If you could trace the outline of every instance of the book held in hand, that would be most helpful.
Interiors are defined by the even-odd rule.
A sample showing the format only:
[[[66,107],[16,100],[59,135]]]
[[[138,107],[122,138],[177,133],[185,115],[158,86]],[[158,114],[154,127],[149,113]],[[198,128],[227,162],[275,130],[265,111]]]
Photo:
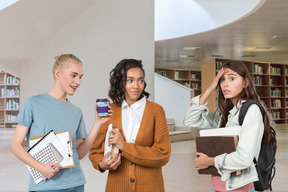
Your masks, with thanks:
[[[109,124],[109,125],[106,132],[105,140],[104,155],[105,155],[110,151],[112,150],[110,157],[109,155],[109,160],[110,160],[115,156],[113,155],[119,154],[119,150],[117,146],[115,145],[114,144],[109,146],[108,144],[110,134],[109,136],[109,134],[112,129],[116,129],[114,130],[119,131],[119,129],[117,128],[113,128],[112,124]]]
[[[30,148],[27,152],[36,160],[41,163],[48,163],[50,162],[60,164],[62,168],[74,167],[74,160],[72,147],[71,142],[72,142],[71,137],[71,131],[60,132],[55,134],[52,130],[45,135],[31,137],[29,142]],[[42,174],[33,168],[27,165],[29,171],[32,177],[36,184],[37,184],[46,179]]]
[[[64,161],[61,162],[61,169],[73,167],[75,166],[73,151],[72,140],[71,131],[64,131],[62,132],[56,132],[55,135],[58,141],[57,142],[55,138],[54,140],[59,144],[55,146],[62,148],[61,149],[61,150],[65,149],[66,152],[62,152],[64,156]],[[29,142],[30,146],[31,146],[38,142],[44,135],[39,135],[41,136],[31,137]],[[60,144],[61,142],[61,146]]]
[[[221,154],[226,153],[230,153],[236,151],[236,148],[238,144],[238,136],[240,132],[240,125],[239,127],[223,128],[214,129],[202,130],[200,132],[200,137],[196,137],[196,148],[197,152],[200,152],[206,154],[210,157],[214,157]],[[220,176],[217,170],[214,166],[210,166],[210,167],[198,171],[199,174],[207,174],[215,176]],[[233,173],[231,174],[233,175],[240,175],[242,171],[237,171]]]
[[[59,152],[52,143],[48,143],[44,148],[36,152],[32,152],[33,149],[29,151],[28,151],[32,156],[34,159],[41,163],[48,163],[50,162],[59,164],[64,159],[61,153],[59,153]],[[29,171],[32,177],[36,184],[40,183],[41,181],[46,179],[42,174],[33,168],[27,165]]]

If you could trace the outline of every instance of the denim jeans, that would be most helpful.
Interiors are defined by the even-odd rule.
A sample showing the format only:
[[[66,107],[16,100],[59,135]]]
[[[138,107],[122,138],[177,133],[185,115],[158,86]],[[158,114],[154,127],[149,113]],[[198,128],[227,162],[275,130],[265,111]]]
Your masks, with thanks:
[[[217,191],[213,189],[210,189],[210,192],[220,192],[222,191]],[[255,192],[254,186],[252,189],[247,192]]]
[[[84,192],[84,185],[79,186],[65,189],[55,190],[49,190],[35,191],[31,191],[34,192]]]

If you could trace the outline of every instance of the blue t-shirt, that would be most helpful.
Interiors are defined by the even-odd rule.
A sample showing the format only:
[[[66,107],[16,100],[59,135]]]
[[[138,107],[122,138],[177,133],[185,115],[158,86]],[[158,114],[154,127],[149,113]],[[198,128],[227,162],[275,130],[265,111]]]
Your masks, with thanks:
[[[33,191],[36,190],[54,190],[74,187],[82,185],[86,183],[84,175],[80,166],[80,162],[77,151],[77,146],[76,139],[85,139],[87,135],[81,109],[80,109],[71,103],[67,100],[67,102],[63,102],[53,97],[48,94],[40,94],[29,98],[24,102],[18,115],[16,121],[16,123],[29,127],[29,130],[27,134],[27,142],[32,137],[46,134],[51,130],[55,131],[53,132],[71,131],[71,136],[72,136],[74,156],[75,167],[70,168],[62,169],[57,173],[50,179],[43,181],[36,185],[30,174],[29,190]]]

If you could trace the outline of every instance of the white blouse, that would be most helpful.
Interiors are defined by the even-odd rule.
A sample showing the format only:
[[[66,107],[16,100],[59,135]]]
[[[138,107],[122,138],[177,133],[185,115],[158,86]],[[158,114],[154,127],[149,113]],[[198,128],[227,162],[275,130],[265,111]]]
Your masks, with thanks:
[[[140,127],[141,122],[145,107],[146,103],[146,99],[144,96],[143,98],[129,106],[125,100],[122,103],[122,125],[126,140],[129,143],[135,143],[136,138]]]

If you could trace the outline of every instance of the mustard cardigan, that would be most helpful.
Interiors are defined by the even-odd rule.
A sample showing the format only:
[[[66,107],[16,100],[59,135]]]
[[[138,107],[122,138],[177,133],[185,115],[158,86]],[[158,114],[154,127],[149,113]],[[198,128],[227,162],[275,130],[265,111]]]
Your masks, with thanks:
[[[95,169],[99,170],[98,163],[103,159],[104,147],[104,142],[108,126],[111,122],[114,128],[118,128],[124,138],[125,142],[121,157],[121,163],[115,171],[111,170],[110,169],[106,185],[106,191],[111,192],[160,192],[165,191],[162,173],[162,168],[168,161],[170,156],[171,150],[169,135],[165,114],[163,108],[158,104],[147,100],[141,123],[135,142],[135,144],[126,142],[122,126],[121,107],[113,103],[111,107],[113,111],[113,117],[105,124],[101,128],[90,150],[89,157]]]

